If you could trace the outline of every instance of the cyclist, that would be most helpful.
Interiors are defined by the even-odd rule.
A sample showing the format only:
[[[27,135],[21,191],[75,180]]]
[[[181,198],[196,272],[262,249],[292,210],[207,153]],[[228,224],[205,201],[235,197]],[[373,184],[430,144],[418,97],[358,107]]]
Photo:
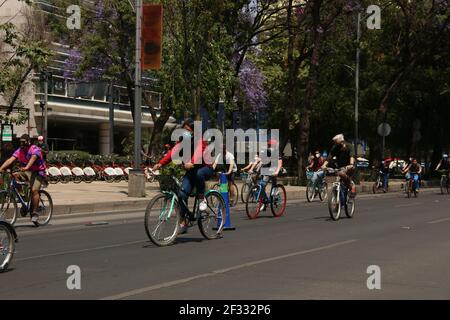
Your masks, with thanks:
[[[277,186],[277,177],[281,171],[283,166],[283,162],[281,154],[279,154],[277,162],[275,166],[270,162],[264,164],[261,159],[261,168],[263,176],[262,177],[262,186],[264,191],[270,180],[273,186]],[[265,153],[268,159],[271,159],[271,155],[277,150],[275,149],[279,147],[277,139],[270,139],[268,142],[268,148],[262,153]],[[264,203],[260,210],[265,210],[265,206]],[[272,192],[276,193],[276,189]]]
[[[254,160],[247,166],[241,169],[242,172],[248,171],[248,172],[251,176],[254,184],[255,183],[256,183],[257,176],[259,175],[261,167],[261,158],[260,158],[258,153],[256,153]]]
[[[38,227],[38,218],[39,218],[37,210],[39,205],[39,191],[46,175],[46,167],[42,152],[40,148],[31,144],[29,135],[25,134],[20,137],[20,148],[15,151],[11,158],[8,159],[0,168],[0,174],[17,160],[19,161],[21,167],[20,172],[14,173],[14,176],[17,181],[29,181],[31,188],[31,204],[32,208],[31,221]]]
[[[392,160],[391,158],[388,158],[383,161],[382,162],[379,169],[380,172],[383,180],[383,192],[386,193],[388,188],[390,172],[390,167]]]
[[[213,164],[214,171],[217,167],[217,165],[225,165],[222,167],[226,168],[225,164],[228,164],[228,168],[223,170],[223,172],[227,175],[229,195],[230,193],[230,198],[234,197],[233,196],[233,192],[234,190],[233,185],[237,171],[237,166],[236,164],[234,155],[226,149],[225,145],[223,148],[223,152],[220,153],[216,158]],[[225,160],[224,162],[223,155],[224,153],[225,155]]]
[[[207,203],[204,197],[206,185],[206,181],[211,178],[214,172],[210,161],[205,162],[203,155],[208,145],[206,141],[202,140],[196,146],[193,138],[194,126],[194,121],[191,119],[186,119],[183,124],[182,127],[185,131],[182,139],[188,139],[191,144],[191,151],[193,150],[191,161],[183,164],[186,171],[186,173],[182,180],[182,184],[179,196],[182,201],[181,210],[182,221],[181,222],[181,233],[187,233],[188,221],[187,214],[189,210],[183,203],[188,204],[189,197],[195,186],[197,190],[197,196],[199,200],[199,211],[207,211]],[[154,172],[155,171],[172,162],[172,155],[178,154],[181,149],[181,139],[166,155],[160,162],[153,167]]]
[[[411,178],[414,180],[414,190],[419,191],[420,186],[419,182],[420,178],[420,174],[422,173],[422,167],[415,158],[412,158],[412,160],[410,164],[403,170],[403,175],[404,173],[408,183]]]
[[[346,142],[343,134],[338,134],[333,139],[334,144],[331,150],[328,158],[325,162],[322,168],[325,169],[330,165],[338,169],[341,169],[338,174],[340,178],[342,183],[350,190],[352,183],[352,178],[356,171],[355,166],[355,158],[352,154],[350,144]],[[351,197],[356,197],[356,188],[352,188],[351,193]]]
[[[320,151],[317,150],[314,155],[314,157],[310,160],[310,164],[307,167],[307,169],[312,169],[314,173],[312,180],[312,181],[314,188],[316,185],[321,183],[325,175],[323,169],[322,171],[322,167],[325,161],[320,152]]]
[[[444,154],[441,160],[437,166],[435,170],[438,171],[442,171],[446,172],[443,174],[447,174],[447,178],[450,179],[450,159],[448,155],[449,154]]]

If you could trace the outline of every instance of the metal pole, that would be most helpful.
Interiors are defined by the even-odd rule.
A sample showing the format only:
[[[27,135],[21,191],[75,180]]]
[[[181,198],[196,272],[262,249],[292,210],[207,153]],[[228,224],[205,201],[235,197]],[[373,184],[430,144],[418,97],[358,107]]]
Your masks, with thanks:
[[[43,131],[44,140],[47,144],[48,138],[48,73],[49,72],[45,71],[44,76],[44,133]]]
[[[135,115],[134,124],[135,129],[134,136],[134,170],[140,170],[141,158],[141,111],[142,104],[141,81],[141,54],[142,46],[141,42],[142,20],[142,0],[136,0],[136,48],[135,57],[136,61],[135,72],[135,94],[134,117]]]
[[[359,123],[359,86],[360,64],[360,50],[361,28],[361,12],[358,12],[357,33],[357,46],[356,59],[355,80],[355,84],[356,88],[355,93],[355,154],[357,157],[359,134],[359,127],[358,129]]]
[[[109,153],[112,154],[114,153],[114,89],[113,84],[111,81],[109,88],[109,144],[110,148],[109,149]]]

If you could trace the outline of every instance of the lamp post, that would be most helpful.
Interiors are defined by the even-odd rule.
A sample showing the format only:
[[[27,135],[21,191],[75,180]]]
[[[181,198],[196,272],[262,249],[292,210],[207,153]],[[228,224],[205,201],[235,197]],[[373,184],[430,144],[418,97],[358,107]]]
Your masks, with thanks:
[[[359,128],[359,86],[360,64],[360,50],[361,28],[361,12],[358,12],[357,25],[357,47],[356,58],[355,81],[355,89],[356,87],[355,94],[355,139],[354,143],[355,151],[355,156],[358,156],[358,150]]]

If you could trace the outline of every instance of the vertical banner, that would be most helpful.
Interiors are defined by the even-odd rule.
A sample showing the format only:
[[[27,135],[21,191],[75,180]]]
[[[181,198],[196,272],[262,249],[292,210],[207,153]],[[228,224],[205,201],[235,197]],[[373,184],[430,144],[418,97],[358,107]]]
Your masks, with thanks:
[[[163,5],[145,4],[143,7],[142,46],[142,70],[158,70],[161,68],[162,48],[163,24]]]

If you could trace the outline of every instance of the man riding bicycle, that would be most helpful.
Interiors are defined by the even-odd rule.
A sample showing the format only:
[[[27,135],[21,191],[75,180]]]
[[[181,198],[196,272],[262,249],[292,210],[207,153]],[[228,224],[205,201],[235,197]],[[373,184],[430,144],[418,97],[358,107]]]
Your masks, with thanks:
[[[193,136],[194,128],[194,121],[191,119],[186,119],[183,124],[182,127],[185,131],[183,138],[190,141],[192,154],[191,160],[183,165],[185,167],[186,173],[182,180],[182,184],[179,196],[183,203],[187,205],[189,197],[195,186],[197,190],[197,196],[199,200],[199,211],[207,211],[207,203],[204,197],[206,186],[206,181],[212,177],[214,173],[212,166],[206,163],[203,157],[204,152],[208,145],[206,141],[202,140],[196,145],[195,144]],[[172,161],[173,156],[177,155],[181,149],[182,145],[180,140],[166,155],[160,162],[153,167],[154,171],[158,170]],[[187,216],[189,209],[182,204],[181,207],[181,215],[183,219],[181,222],[181,233],[186,233],[188,226],[188,220]]]
[[[18,160],[21,167],[20,171],[13,174],[15,179],[18,181],[29,181],[31,188],[31,203],[32,209],[31,220],[37,227],[39,216],[37,210],[39,206],[39,201],[40,199],[39,192],[46,176],[46,168],[45,163],[41,149],[37,146],[31,145],[30,138],[26,133],[20,137],[20,148],[15,151],[11,158],[8,159],[0,168],[0,173],[2,173],[17,160]]]
[[[390,167],[392,160],[391,158],[388,158],[384,160],[380,166],[379,170],[382,178],[383,184],[383,192],[386,193],[388,189],[390,173]]]
[[[449,158],[448,154],[444,154],[443,157],[437,166],[435,170],[438,171],[443,171],[443,175],[444,173],[450,181],[450,156]]]
[[[261,159],[259,156],[259,154],[256,154],[254,160],[247,166],[241,169],[242,172],[246,172],[247,171],[250,176],[251,174],[251,176],[253,183],[256,183],[257,176],[260,174],[261,164]]]
[[[403,172],[404,173],[408,183],[410,179],[414,179],[414,185],[413,187],[416,192],[418,192],[420,187],[420,182],[419,184],[420,176],[421,172],[422,174],[422,166],[418,163],[417,159],[413,158],[411,164],[408,165]]]
[[[334,145],[331,150],[328,158],[325,162],[322,168],[325,169],[330,166],[339,169],[341,169],[338,174],[342,182],[349,190],[352,185],[352,178],[356,171],[355,166],[355,158],[352,154],[351,150],[351,146],[345,140],[343,134],[339,134],[333,138]],[[354,197],[356,196],[356,188],[351,191],[351,196]]]

